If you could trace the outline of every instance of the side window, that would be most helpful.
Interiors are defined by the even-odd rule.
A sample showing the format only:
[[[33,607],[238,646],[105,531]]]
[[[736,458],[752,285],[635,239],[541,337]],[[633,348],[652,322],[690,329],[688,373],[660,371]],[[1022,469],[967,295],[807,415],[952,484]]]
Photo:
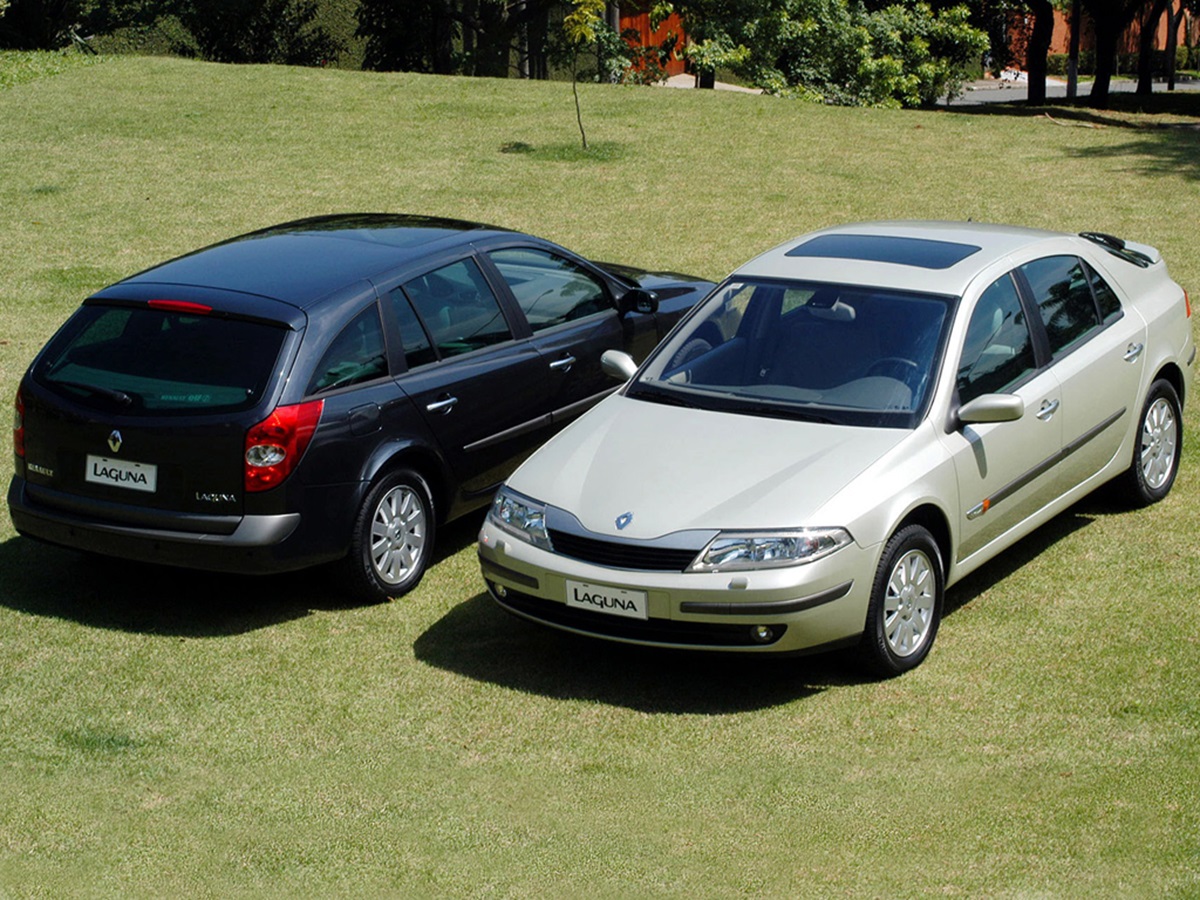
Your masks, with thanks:
[[[1036,365],[1029,329],[1012,276],[1004,275],[985,290],[974,308],[968,326],[958,370],[957,383],[960,401],[964,403],[983,394],[1001,391],[1032,371]]]
[[[399,324],[401,343],[405,354],[407,366],[409,370],[437,360],[437,354],[427,333],[418,318],[408,298],[402,289],[396,287],[389,296],[396,319]]]
[[[464,259],[409,281],[403,287],[417,313],[427,329],[440,356],[444,358],[472,351],[511,339],[512,335],[498,302],[475,262],[470,259]]]
[[[1097,272],[1085,263],[1085,267],[1089,276],[1103,322],[1107,324],[1119,318],[1122,313],[1119,299],[1114,291]]]
[[[1021,270],[1028,280],[1047,332],[1052,353],[1056,358],[1065,350],[1083,340],[1094,329],[1098,328],[1100,323],[1091,287],[1080,260],[1074,257],[1050,257],[1022,265]]]
[[[534,332],[599,312],[612,310],[605,287],[589,273],[570,261],[543,251],[530,248],[510,248],[490,252],[489,256],[509,286],[526,316]]]
[[[376,306],[372,305],[365,309],[341,331],[328,348],[315,369],[307,389],[309,394],[330,390],[368,381],[386,375],[388,370],[382,326]]]

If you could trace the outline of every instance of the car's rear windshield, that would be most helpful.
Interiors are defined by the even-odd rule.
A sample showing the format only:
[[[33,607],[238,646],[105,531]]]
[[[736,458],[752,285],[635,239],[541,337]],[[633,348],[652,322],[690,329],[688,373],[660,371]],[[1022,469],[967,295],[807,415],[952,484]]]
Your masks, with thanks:
[[[78,310],[47,347],[34,374],[35,380],[86,405],[159,413],[232,412],[256,406],[267,389],[287,330],[262,322],[143,307],[87,305]]]

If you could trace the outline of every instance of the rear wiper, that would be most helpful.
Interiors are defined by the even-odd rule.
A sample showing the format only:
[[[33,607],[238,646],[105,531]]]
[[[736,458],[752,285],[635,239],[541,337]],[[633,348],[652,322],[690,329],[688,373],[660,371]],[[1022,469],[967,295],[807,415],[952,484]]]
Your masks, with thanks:
[[[54,380],[54,384],[81,391],[91,395],[103,397],[122,406],[129,406],[133,404],[133,397],[125,392],[80,382]]]

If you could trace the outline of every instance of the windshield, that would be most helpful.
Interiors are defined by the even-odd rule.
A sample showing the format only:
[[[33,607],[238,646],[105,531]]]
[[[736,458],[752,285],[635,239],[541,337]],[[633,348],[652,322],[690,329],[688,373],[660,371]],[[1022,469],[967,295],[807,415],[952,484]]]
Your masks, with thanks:
[[[726,283],[653,356],[626,395],[644,400],[709,409],[856,425],[911,428],[918,422],[930,390],[954,300],[944,297],[846,285],[768,280],[739,280]]]

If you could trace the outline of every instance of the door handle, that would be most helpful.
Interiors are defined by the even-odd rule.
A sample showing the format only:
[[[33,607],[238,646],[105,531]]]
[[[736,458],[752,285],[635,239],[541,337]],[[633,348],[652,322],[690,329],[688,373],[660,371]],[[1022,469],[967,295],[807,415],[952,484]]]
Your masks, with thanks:
[[[1046,421],[1050,419],[1058,409],[1060,405],[1060,401],[1056,399],[1054,400],[1045,400],[1037,413],[1036,417],[1041,420]]]
[[[556,371],[569,372],[576,361],[575,357],[568,355],[560,359],[550,363],[550,368]]]
[[[426,409],[430,413],[445,414],[449,413],[459,400],[455,397],[451,396],[445,396],[445,397],[427,405]]]
[[[1124,356],[1124,360],[1131,363],[1137,360],[1144,350],[1144,344],[1140,343],[1130,343]]]

